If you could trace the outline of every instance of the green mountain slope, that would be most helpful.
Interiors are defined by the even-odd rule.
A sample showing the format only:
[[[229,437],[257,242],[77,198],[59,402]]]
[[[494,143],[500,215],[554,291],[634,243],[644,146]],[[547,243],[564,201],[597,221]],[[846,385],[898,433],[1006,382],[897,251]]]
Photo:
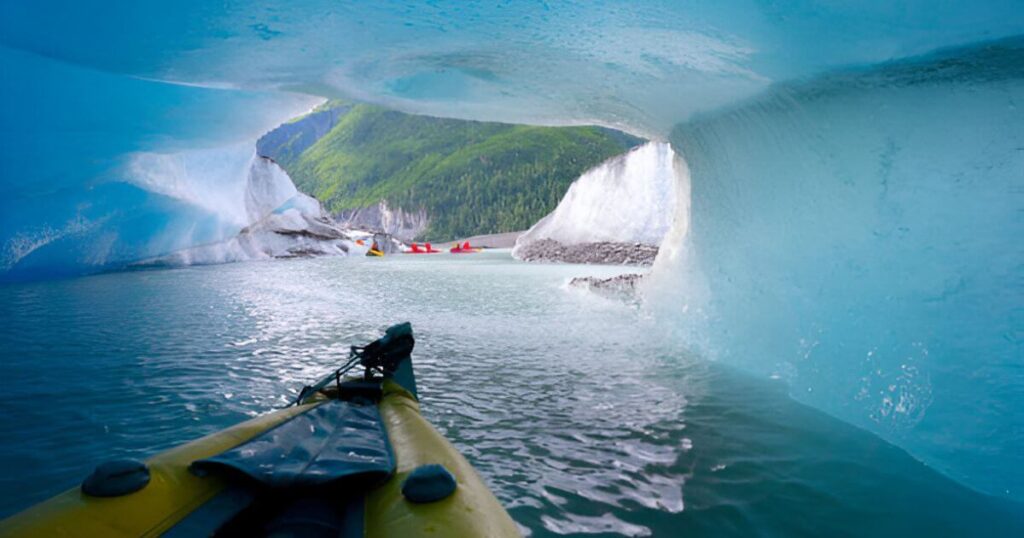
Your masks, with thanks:
[[[436,240],[525,229],[554,208],[572,181],[589,168],[642,142],[628,134],[597,127],[538,127],[446,119],[406,114],[374,106],[358,104],[339,116],[332,129],[296,157],[288,153],[280,162],[301,190],[319,198],[331,212],[372,206],[385,199],[390,207],[409,211],[426,210],[431,222],[419,239]]]

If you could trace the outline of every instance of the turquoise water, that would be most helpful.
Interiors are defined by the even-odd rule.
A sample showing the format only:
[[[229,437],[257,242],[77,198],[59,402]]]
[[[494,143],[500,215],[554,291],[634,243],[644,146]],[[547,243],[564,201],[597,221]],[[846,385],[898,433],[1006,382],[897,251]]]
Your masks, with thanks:
[[[343,356],[349,343],[367,341],[393,322],[411,320],[418,336],[415,361],[426,416],[473,462],[526,533],[538,536],[581,534],[645,536],[918,535],[1020,535],[1024,530],[1022,506],[977,493],[937,473],[879,438],[790,400],[781,382],[751,377],[679,351],[662,338],[658,323],[640,306],[599,297],[565,286],[572,275],[617,275],[621,268],[520,264],[501,251],[482,255],[299,260],[106,274],[78,279],[0,286],[0,373],[5,393],[0,405],[0,515],[7,515],[78,483],[99,460],[116,457],[144,457],[286,403],[302,385],[328,369]]]

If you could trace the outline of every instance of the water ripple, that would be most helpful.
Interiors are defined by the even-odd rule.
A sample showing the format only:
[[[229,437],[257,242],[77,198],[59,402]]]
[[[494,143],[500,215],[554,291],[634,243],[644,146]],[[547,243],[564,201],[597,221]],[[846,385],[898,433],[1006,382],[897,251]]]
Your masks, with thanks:
[[[0,372],[6,394],[0,401],[0,514],[6,514],[78,482],[98,460],[116,457],[143,457],[287,403],[303,384],[321,375],[347,354],[349,344],[367,342],[392,322],[412,321],[418,338],[415,361],[424,414],[468,457],[528,535],[716,536],[860,534],[1012,534],[1024,527],[1018,507],[974,493],[935,473],[877,438],[792,402],[778,382],[750,379],[669,347],[642,308],[568,290],[564,282],[580,273],[609,277],[622,269],[517,264],[501,253],[461,258],[324,259],[112,274],[72,280],[0,287]],[[26,493],[20,485],[29,480],[40,487]]]

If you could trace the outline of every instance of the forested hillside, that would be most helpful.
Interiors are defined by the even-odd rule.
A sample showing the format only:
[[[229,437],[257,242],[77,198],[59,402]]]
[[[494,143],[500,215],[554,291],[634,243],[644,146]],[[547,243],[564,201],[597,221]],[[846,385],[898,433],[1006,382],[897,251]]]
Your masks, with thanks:
[[[641,143],[641,139],[613,130],[596,127],[540,127],[446,119],[406,114],[371,105],[330,102],[303,118],[287,123],[260,140],[260,152],[277,160],[293,179],[299,189],[320,199],[331,212],[372,206],[385,199],[390,207],[413,211],[424,209],[431,222],[419,239],[436,240],[524,229],[554,209],[570,184],[584,171]],[[323,131],[325,117],[334,122],[330,129],[309,146],[309,131]]]

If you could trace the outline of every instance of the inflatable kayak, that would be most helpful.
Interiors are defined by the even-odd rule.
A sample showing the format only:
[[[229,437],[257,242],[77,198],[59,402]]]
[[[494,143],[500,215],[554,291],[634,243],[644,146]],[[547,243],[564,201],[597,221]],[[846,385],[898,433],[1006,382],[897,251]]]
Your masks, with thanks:
[[[383,257],[385,253],[380,250],[371,248],[367,251],[366,256],[373,257]]]
[[[516,525],[468,462],[420,415],[411,357],[414,341],[411,326],[407,323],[390,327],[382,338],[364,347],[353,346],[348,361],[315,384],[303,388],[293,405],[164,452],[146,461],[119,460],[102,463],[79,486],[0,522],[1,536],[315,536],[358,537],[520,536]],[[342,377],[356,367],[364,370],[356,379]]]
[[[440,253],[441,251],[434,249],[430,242],[426,243],[421,248],[417,243],[413,242],[410,246],[410,250],[405,251],[404,254],[427,254]]]
[[[473,253],[482,251],[482,249],[472,247],[468,241],[467,241],[460,245],[457,244],[449,249],[449,252],[454,254]]]

